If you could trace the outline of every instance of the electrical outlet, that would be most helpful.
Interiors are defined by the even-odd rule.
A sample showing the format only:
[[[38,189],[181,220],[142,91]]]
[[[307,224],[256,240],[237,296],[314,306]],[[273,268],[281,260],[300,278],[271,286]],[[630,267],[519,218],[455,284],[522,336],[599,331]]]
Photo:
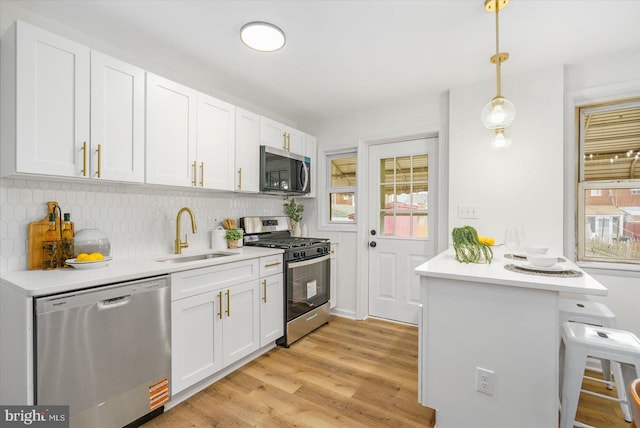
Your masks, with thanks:
[[[487,369],[476,367],[476,383],[475,390],[484,393],[488,395],[493,395],[495,379],[495,372]]]
[[[458,219],[479,219],[479,206],[475,205],[458,205]]]

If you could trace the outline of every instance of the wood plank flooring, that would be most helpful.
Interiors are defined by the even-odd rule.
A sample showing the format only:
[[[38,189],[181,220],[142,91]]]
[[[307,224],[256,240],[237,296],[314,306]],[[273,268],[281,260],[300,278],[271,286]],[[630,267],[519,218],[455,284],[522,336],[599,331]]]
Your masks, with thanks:
[[[330,324],[319,329],[294,344],[288,349],[278,347],[248,364],[146,424],[144,428],[167,427],[332,427],[414,427],[433,428],[435,412],[417,402],[417,327],[373,319],[357,321],[333,316]],[[618,404],[582,394],[577,420],[602,428],[628,428],[629,424],[624,421]],[[584,388],[607,392],[603,385],[587,380]]]

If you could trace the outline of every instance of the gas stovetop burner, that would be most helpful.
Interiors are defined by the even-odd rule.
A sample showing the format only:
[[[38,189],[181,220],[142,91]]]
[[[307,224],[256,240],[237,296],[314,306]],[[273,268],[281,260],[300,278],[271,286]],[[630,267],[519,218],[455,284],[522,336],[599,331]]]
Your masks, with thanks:
[[[285,249],[292,248],[306,247],[324,243],[328,241],[327,239],[315,238],[300,238],[296,237],[284,238],[280,238],[260,237],[258,240],[246,242],[246,245],[260,246]]]

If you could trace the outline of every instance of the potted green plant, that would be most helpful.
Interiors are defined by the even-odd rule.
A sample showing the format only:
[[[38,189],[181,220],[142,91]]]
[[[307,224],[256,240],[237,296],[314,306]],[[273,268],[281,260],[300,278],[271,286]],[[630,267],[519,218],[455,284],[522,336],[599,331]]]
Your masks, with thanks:
[[[243,238],[243,232],[237,229],[227,229],[225,234],[225,238],[227,239],[229,248],[238,248],[238,241]]]
[[[285,201],[284,206],[285,212],[291,221],[291,236],[301,236],[300,227],[300,223],[302,220],[302,214],[304,211],[304,205],[295,203],[295,198],[291,198],[290,202]]]

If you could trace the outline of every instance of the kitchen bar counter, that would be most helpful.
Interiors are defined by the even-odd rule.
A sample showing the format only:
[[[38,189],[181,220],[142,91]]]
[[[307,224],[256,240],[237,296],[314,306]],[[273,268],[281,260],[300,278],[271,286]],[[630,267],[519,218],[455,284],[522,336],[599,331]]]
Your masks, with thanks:
[[[564,265],[583,274],[575,278],[541,276],[509,271],[504,268],[513,261],[505,258],[501,247],[497,247],[492,264],[467,264],[456,262],[453,250],[445,251],[414,270],[420,276],[422,313],[420,320],[419,371],[419,400],[423,405],[436,409],[437,426],[442,428],[468,426],[494,428],[518,426],[535,428],[558,426],[558,354],[559,338],[558,303],[560,293],[576,295],[606,295],[608,290],[592,277],[570,262]],[[478,369],[489,370],[488,380],[480,376]]]
[[[230,249],[222,251],[233,255],[209,259],[179,263],[173,263],[161,262],[156,260],[181,255],[169,254],[162,254],[155,256],[146,256],[127,258],[121,258],[116,256],[104,267],[96,269],[78,269],[70,268],[51,270],[35,270],[8,272],[3,273],[0,277],[0,287],[10,287],[29,297],[35,297],[72,291],[77,289],[98,286],[193,269],[283,253],[281,249],[250,247],[245,247],[238,249]],[[182,256],[189,256],[214,252],[213,250],[192,251],[184,251]]]

